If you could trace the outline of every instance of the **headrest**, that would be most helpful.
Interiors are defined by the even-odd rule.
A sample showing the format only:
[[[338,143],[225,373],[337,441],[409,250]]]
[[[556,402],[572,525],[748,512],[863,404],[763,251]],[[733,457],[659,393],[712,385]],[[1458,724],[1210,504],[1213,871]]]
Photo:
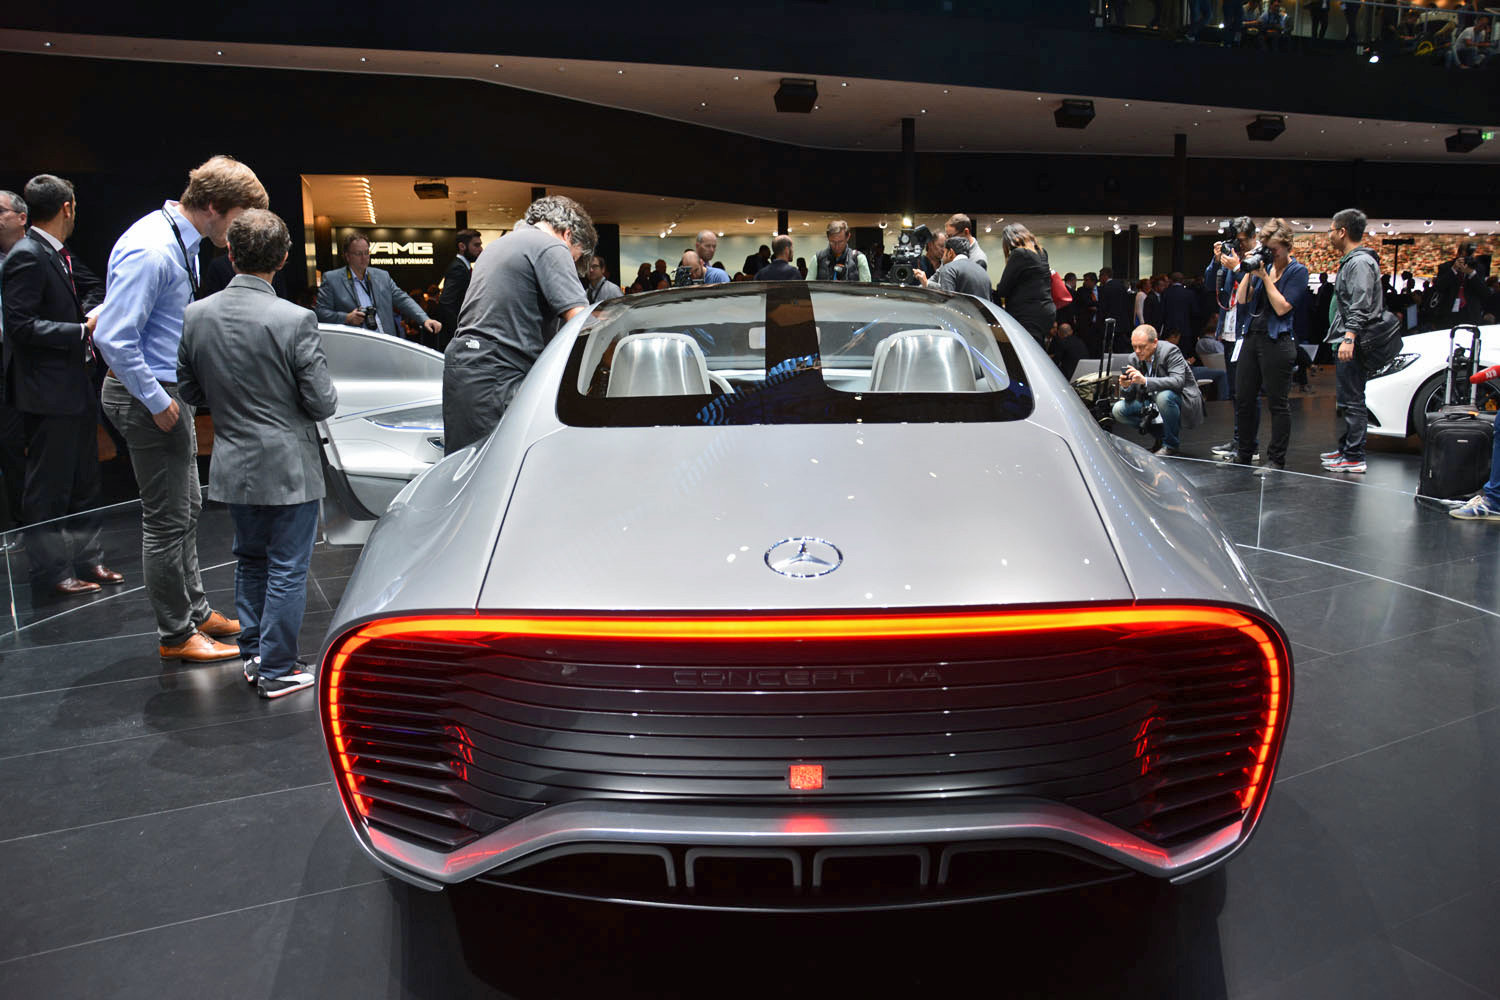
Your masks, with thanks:
[[[616,343],[606,393],[607,397],[642,397],[696,395],[706,395],[712,393],[706,363],[700,347],[692,337],[678,333],[649,332],[626,335]]]

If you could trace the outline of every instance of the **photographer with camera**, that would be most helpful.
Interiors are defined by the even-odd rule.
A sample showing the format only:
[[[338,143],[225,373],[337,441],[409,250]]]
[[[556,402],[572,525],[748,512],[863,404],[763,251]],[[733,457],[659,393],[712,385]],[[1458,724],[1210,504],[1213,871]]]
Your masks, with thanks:
[[[1136,427],[1143,433],[1152,433],[1157,439],[1150,450],[1164,456],[1179,455],[1179,433],[1185,419],[1191,428],[1201,422],[1203,411],[1202,397],[1196,380],[1182,352],[1172,343],[1158,338],[1157,330],[1148,325],[1140,325],[1131,333],[1131,346],[1139,366],[1127,366],[1119,377],[1121,397],[1114,405],[1112,412],[1115,422]]]
[[[673,287],[689,287],[708,283],[708,274],[710,270],[704,263],[696,251],[690,250],[684,252],[675,271],[673,281]]]
[[[1218,310],[1215,333],[1225,345],[1227,377],[1230,401],[1235,399],[1237,355],[1234,345],[1243,334],[1244,326],[1243,312],[1235,303],[1235,295],[1240,277],[1240,257],[1250,251],[1254,244],[1255,225],[1251,217],[1234,218],[1229,225],[1229,237],[1214,245],[1214,255],[1204,272],[1204,286],[1213,293]],[[1231,459],[1238,454],[1239,436],[1236,411],[1236,429],[1231,441],[1211,449],[1215,456]],[[1258,399],[1255,410],[1255,420],[1259,420]]]
[[[948,236],[945,241],[943,255],[943,264],[930,280],[922,269],[918,269],[913,272],[919,283],[924,287],[931,285],[940,289],[987,298],[991,289],[985,271],[966,256],[972,248],[971,240],[960,236]]]
[[[352,230],[343,240],[343,254],[347,266],[328,273],[318,290],[316,310],[319,321],[369,329],[393,336],[400,336],[397,311],[415,326],[436,337],[442,329],[442,324],[425,313],[407,293],[398,287],[387,271],[370,266],[370,241],[364,233]]]
[[[1236,289],[1235,304],[1248,308],[1248,319],[1236,371],[1236,430],[1239,443],[1235,461],[1248,465],[1253,461],[1259,422],[1258,395],[1264,388],[1271,417],[1271,436],[1266,465],[1284,470],[1291,433],[1289,390],[1297,353],[1294,331],[1297,310],[1307,308],[1308,270],[1291,256],[1293,233],[1286,221],[1274,217],[1260,229],[1260,244],[1241,259],[1228,255],[1248,275]]]

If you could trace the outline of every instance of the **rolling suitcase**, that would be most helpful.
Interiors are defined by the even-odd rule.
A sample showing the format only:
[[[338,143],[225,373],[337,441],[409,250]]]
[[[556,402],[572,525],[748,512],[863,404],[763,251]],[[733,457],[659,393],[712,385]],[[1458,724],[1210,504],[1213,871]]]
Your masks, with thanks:
[[[1480,490],[1489,477],[1494,435],[1494,417],[1475,407],[1477,386],[1471,386],[1469,403],[1454,404],[1455,373],[1460,373],[1466,382],[1469,371],[1473,371],[1480,353],[1481,335],[1477,326],[1459,326],[1450,331],[1450,354],[1444,406],[1428,419],[1423,439],[1423,461],[1418,493],[1440,499],[1466,499]],[[1455,336],[1461,329],[1471,332],[1471,345],[1467,355],[1458,354],[1454,348]]]

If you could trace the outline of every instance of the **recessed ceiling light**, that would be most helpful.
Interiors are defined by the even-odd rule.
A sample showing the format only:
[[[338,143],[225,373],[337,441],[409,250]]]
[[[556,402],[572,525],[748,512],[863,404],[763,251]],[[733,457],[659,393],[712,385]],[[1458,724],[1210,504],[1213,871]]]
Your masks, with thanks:
[[[721,231],[720,231],[716,234],[720,237],[721,237],[725,234]]]
[[[925,115],[928,111],[924,108],[925,109],[920,109],[920,113]]]
[[[223,56],[223,50],[216,50],[216,55],[219,56]]]
[[[44,43],[44,47],[48,48],[52,47],[53,43],[49,41],[45,42]]]
[[[365,57],[360,57],[360,62],[363,63],[367,62],[367,58]]]
[[[950,90],[945,88],[942,91],[943,94],[949,94]]]
[[[501,68],[501,64],[497,62],[493,64],[493,68]]]
[[[1037,102],[1039,102],[1043,101],[1043,97],[1039,96],[1035,98]]]
[[[1126,108],[1127,108],[1131,107],[1131,103],[1127,102],[1122,105]]]
[[[617,69],[617,75],[624,75],[625,71],[623,69],[619,69],[618,71]]]
[[[700,108],[706,108],[707,106],[706,102],[700,102]]]
[[[814,111],[819,110],[820,110],[820,105],[814,105],[813,109]]]
[[[841,82],[841,87],[847,88],[849,83],[845,82]]]
[[[734,75],[733,77],[732,75],[732,80],[737,81],[738,81],[742,78],[738,75]]]

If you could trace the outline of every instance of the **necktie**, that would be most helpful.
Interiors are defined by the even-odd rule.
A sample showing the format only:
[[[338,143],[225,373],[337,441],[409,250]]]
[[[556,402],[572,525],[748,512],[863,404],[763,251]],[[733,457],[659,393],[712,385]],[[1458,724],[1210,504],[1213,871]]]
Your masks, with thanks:
[[[59,252],[64,262],[66,271],[75,296],[77,296],[77,291],[73,276],[73,268],[70,253],[64,244],[60,249]]]
[[[78,294],[73,276],[73,267],[69,251],[65,245],[60,248],[59,252],[64,262],[75,298]],[[86,349],[85,353],[86,361],[92,361],[95,356],[91,333],[85,332],[85,339]]]

